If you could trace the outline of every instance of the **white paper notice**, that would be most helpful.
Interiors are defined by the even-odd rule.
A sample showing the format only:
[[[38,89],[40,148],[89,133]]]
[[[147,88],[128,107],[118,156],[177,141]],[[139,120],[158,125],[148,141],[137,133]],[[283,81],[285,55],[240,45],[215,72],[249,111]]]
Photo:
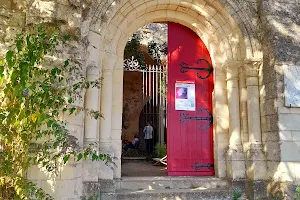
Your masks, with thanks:
[[[196,110],[195,99],[195,83],[190,81],[182,81],[180,82],[176,82],[175,87],[175,110],[194,111]]]

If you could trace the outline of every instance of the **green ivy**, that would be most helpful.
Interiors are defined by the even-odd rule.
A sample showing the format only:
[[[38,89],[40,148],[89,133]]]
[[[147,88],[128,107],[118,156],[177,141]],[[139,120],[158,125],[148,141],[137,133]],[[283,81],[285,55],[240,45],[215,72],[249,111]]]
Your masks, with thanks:
[[[59,165],[67,164],[70,159],[77,161],[84,159],[100,160],[111,162],[110,156],[101,154],[94,150],[92,145],[82,149],[72,141],[72,137],[66,127],[67,123],[63,120],[62,115],[73,115],[84,111],[90,114],[93,118],[97,119],[102,116],[98,111],[88,110],[74,104],[77,100],[82,98],[81,95],[84,89],[91,87],[99,87],[101,81],[87,81],[80,68],[75,65],[72,59],[65,60],[58,64],[54,64],[45,58],[56,56],[56,48],[66,43],[69,36],[61,36],[53,29],[49,28],[35,27],[27,30],[17,35],[15,39],[14,44],[6,54],[4,58],[0,59],[0,199],[53,199],[35,184],[26,179],[26,175],[29,168],[35,164],[51,173],[57,174],[57,170]]]

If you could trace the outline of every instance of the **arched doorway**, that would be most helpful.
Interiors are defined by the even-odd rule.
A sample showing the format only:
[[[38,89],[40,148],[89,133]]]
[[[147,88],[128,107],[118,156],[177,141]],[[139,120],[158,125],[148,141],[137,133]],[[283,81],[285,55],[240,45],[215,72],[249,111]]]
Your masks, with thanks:
[[[241,30],[238,24],[243,22],[244,19],[234,17],[236,12],[228,3],[222,3],[218,1],[209,1],[179,2],[175,0],[167,1],[141,1],[143,0],[132,3],[123,1],[113,3],[111,9],[105,16],[100,19],[95,21],[92,28],[91,35],[96,38],[94,42],[101,42],[100,55],[102,63],[99,68],[104,78],[102,90],[101,94],[106,94],[113,90],[113,95],[105,95],[101,97],[101,107],[103,107],[103,113],[107,118],[101,119],[100,128],[100,146],[112,145],[112,150],[117,153],[116,165],[119,166],[114,172],[114,178],[120,178],[121,174],[120,170],[121,166],[120,157],[120,139],[122,123],[122,92],[123,60],[124,48],[127,40],[139,27],[152,22],[164,22],[168,21],[180,23],[194,31],[203,41],[211,54],[212,62],[214,66],[214,82],[216,86],[213,94],[214,126],[214,157],[217,177],[225,177],[227,173],[226,158],[226,154],[229,144],[229,135],[236,134],[231,131],[228,135],[229,119],[229,113],[227,92],[231,92],[226,85],[226,74],[232,73],[226,71],[227,67],[242,66],[245,59],[261,59],[260,48],[259,44],[254,42],[252,36]],[[239,119],[238,115],[235,119]],[[235,138],[230,141],[233,142]]]

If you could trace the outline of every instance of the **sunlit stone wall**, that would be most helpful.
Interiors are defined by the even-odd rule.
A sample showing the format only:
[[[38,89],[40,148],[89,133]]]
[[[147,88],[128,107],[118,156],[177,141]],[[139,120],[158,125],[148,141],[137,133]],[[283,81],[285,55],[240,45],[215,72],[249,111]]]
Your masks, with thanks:
[[[79,146],[98,141],[100,151],[111,153],[115,158],[116,168],[113,170],[104,164],[87,161],[80,163],[73,163],[62,168],[58,177],[50,177],[37,167],[32,168],[28,173],[28,177],[41,185],[57,199],[78,199],[83,195],[102,189],[108,191],[109,186],[114,187],[113,179],[121,178],[121,142],[123,71],[123,52],[127,40],[138,28],[151,22],[160,21],[174,21],[189,27],[199,35],[209,49],[215,69],[214,115],[215,123],[214,129],[216,176],[229,178],[235,180],[266,180],[299,182],[300,158],[300,129],[299,125],[300,115],[300,108],[289,108],[284,106],[284,89],[283,74],[285,66],[299,65],[299,19],[300,9],[298,1],[260,0],[247,1],[241,0],[188,0],[184,1],[172,0],[51,0],[0,0],[0,57],[4,54],[12,39],[25,25],[45,23],[59,27],[61,32],[72,35],[71,39],[65,46],[60,47],[59,58],[72,57],[81,67],[90,81],[103,76],[103,84],[100,90],[94,89],[86,91],[85,100],[78,103],[92,109],[100,109],[105,117],[98,121],[86,117],[84,113],[67,117],[72,135],[76,136]],[[241,113],[237,116],[229,118],[229,113]],[[261,173],[262,166],[267,173]],[[235,103],[227,103],[233,99]],[[255,110],[248,106],[254,106]]]

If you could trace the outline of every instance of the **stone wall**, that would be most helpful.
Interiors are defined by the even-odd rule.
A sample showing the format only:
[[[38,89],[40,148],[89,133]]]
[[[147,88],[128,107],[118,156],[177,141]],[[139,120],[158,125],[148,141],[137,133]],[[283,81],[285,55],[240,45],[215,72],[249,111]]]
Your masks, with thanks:
[[[261,127],[264,157],[267,165],[267,175],[261,179],[295,183],[299,182],[300,155],[296,154],[300,152],[300,129],[298,121],[300,120],[300,108],[288,108],[284,106],[283,91],[283,70],[285,66],[294,65],[299,65],[299,24],[300,7],[298,1],[260,0],[253,1],[235,0],[222,0],[218,1],[206,0],[199,0],[183,2],[176,0],[143,1],[109,0],[64,0],[60,1],[52,0],[1,0],[0,5],[0,56],[4,54],[14,35],[26,25],[41,23],[46,23],[57,26],[62,33],[67,33],[72,35],[71,41],[61,48],[58,56],[62,58],[71,57],[78,61],[83,70],[93,66],[97,70],[91,70],[86,74],[92,79],[103,75],[104,79],[101,90],[87,90],[85,106],[97,109],[101,108],[104,118],[99,121],[88,120],[83,113],[68,118],[70,130],[81,146],[90,142],[100,142],[101,150],[112,150],[116,158],[117,168],[113,171],[102,164],[88,163],[73,163],[60,169],[62,173],[57,177],[50,179],[37,167],[32,168],[27,176],[41,185],[57,199],[78,199],[86,191],[90,191],[90,184],[94,186],[96,191],[100,188],[98,179],[107,179],[120,178],[121,159],[121,137],[123,86],[123,71],[122,67],[124,46],[129,37],[140,27],[152,21],[172,21],[180,23],[194,30],[204,41],[211,54],[214,64],[218,69],[215,77],[216,88],[214,96],[215,134],[215,156],[217,176],[234,178],[232,174],[227,174],[224,155],[229,147],[230,131],[235,130],[229,122],[228,111],[228,92],[226,86],[226,72],[221,67],[230,61],[239,62],[240,66],[249,61],[262,62],[259,73],[259,83]],[[248,111],[246,101],[240,96],[236,105],[240,105],[242,138],[245,154],[249,140],[247,120],[248,113],[243,111]],[[240,69],[239,89],[234,92],[245,93],[245,79]],[[107,186],[112,183],[108,181],[102,186]],[[268,189],[272,189],[271,183]],[[234,162],[235,158],[230,161]]]
[[[123,122],[122,137],[126,136],[126,140],[131,141],[134,137],[135,134],[139,134],[140,130],[139,131],[139,126],[140,114],[143,108],[143,81],[142,72],[126,72],[125,70],[124,74],[123,105]]]
[[[292,65],[299,65],[299,57],[300,44],[299,37],[300,27],[299,29],[300,22],[299,18],[300,10],[300,6],[298,1],[288,1],[284,2],[275,0],[276,1],[260,1],[261,5],[261,38],[264,55],[264,64],[261,73],[261,116],[261,120],[263,131],[263,137],[267,159],[268,167],[268,178],[275,181],[290,182],[288,185],[299,183],[300,155],[299,156],[300,147],[298,122],[300,118],[300,108],[291,108],[285,107],[284,98],[284,67]],[[287,187],[289,197],[293,197],[291,193],[295,192],[295,188]],[[270,183],[269,188],[272,193],[274,188]]]
[[[43,23],[46,26],[55,26],[63,34],[69,34],[71,37],[69,41],[62,46],[57,47],[56,57],[60,60],[67,58],[71,58],[73,62],[70,64],[77,64],[82,70],[85,75],[86,50],[88,45],[86,39],[87,33],[82,23],[83,12],[86,5],[83,1],[44,1],[36,0],[32,1],[20,0],[2,0],[0,3],[0,57],[3,56],[15,35],[27,26]],[[45,191],[51,195],[56,199],[79,199],[83,194],[84,171],[82,162],[71,162],[67,165],[63,166],[59,168],[58,176],[49,175],[46,170],[38,166],[34,166],[27,172],[27,177],[45,189]],[[84,144],[84,113],[82,112],[77,115],[68,116],[64,116],[68,123],[67,127],[69,128],[71,134],[77,139],[77,143],[82,147]],[[84,106],[84,98],[83,100],[76,102],[80,106]]]

